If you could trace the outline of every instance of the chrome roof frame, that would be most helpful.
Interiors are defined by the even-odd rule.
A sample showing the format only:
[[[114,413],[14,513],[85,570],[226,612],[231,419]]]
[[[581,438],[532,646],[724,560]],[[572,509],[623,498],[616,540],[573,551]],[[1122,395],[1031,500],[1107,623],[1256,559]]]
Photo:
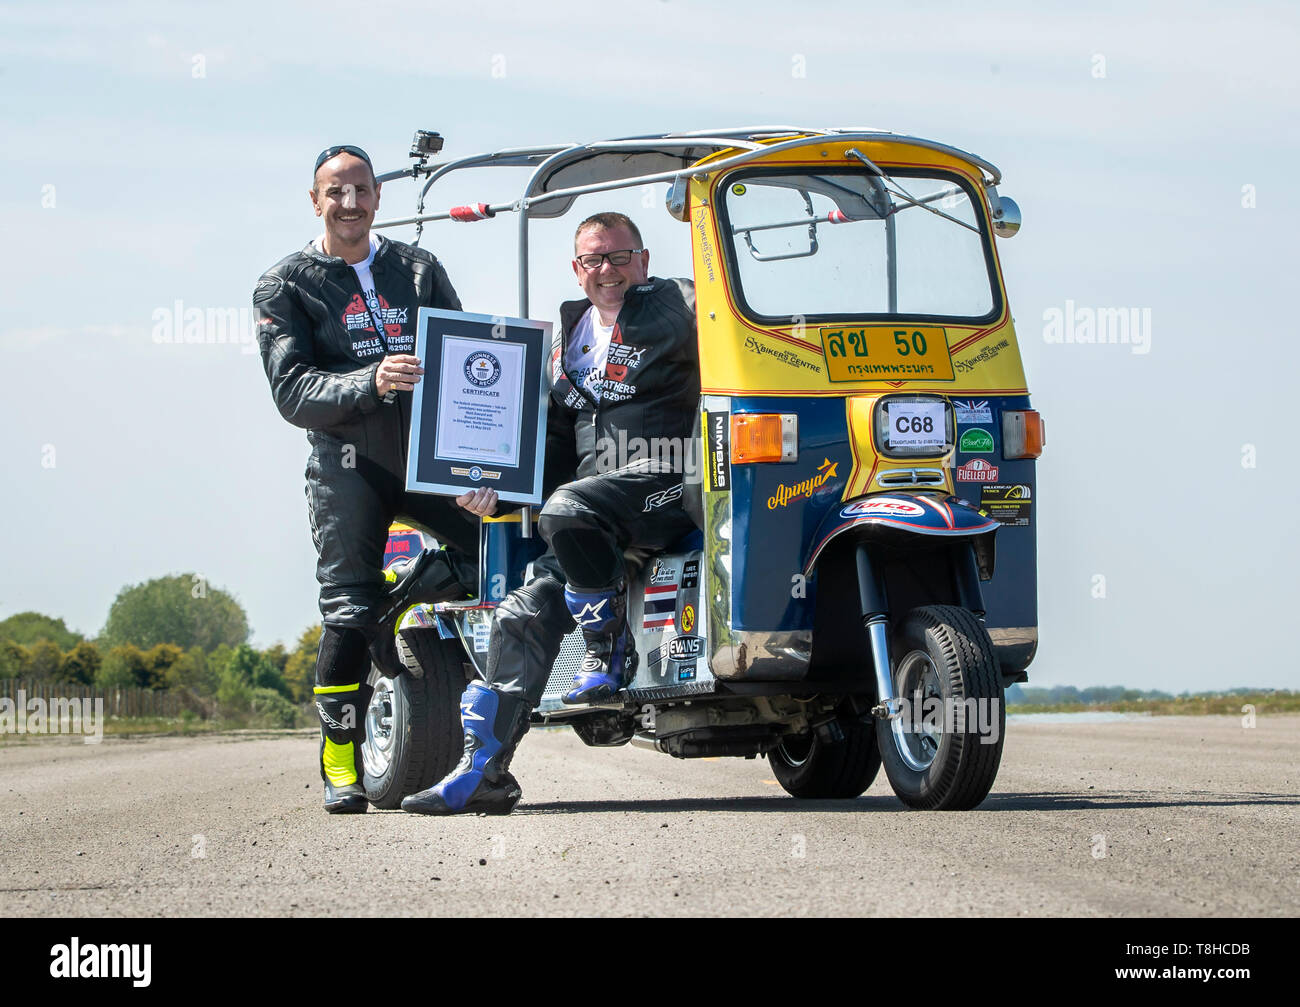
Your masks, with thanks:
[[[910,144],[944,153],[973,165],[989,175],[983,182],[995,202],[1002,173],[991,163],[962,149],[926,139],[867,127],[819,129],[779,125],[768,125],[633,136],[580,144],[558,144],[513,148],[480,153],[439,164],[423,163],[376,176],[379,183],[427,174],[414,215],[374,222],[372,229],[417,225],[417,243],[425,222],[453,219],[451,211],[424,213],[424,200],[435,182],[456,170],[483,167],[529,167],[534,168],[519,198],[507,203],[485,204],[487,217],[506,212],[518,212],[519,318],[528,316],[528,225],[531,207],[558,200],[572,201],[577,196],[658,182],[666,182],[726,170],[770,154],[826,141],[853,142],[885,141]],[[672,170],[630,175],[584,185],[547,189],[547,184],[562,168],[602,154],[637,153],[680,157],[697,148],[712,148],[714,152],[745,147],[742,152],[709,164],[705,170],[692,171],[689,164]]]

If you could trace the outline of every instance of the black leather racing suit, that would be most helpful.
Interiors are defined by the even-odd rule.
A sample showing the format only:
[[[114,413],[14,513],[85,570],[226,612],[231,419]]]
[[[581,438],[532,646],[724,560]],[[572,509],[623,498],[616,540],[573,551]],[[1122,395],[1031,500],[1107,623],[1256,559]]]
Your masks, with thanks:
[[[602,397],[598,402],[576,385],[564,367],[571,335],[591,303],[585,299],[561,305],[561,326],[552,347],[545,480],[548,497],[539,518],[539,532],[551,548],[534,566],[536,578],[511,594],[498,607],[490,641],[485,682],[537,706],[564,636],[576,626],[565,603],[564,584],[598,589],[623,577],[626,550],[661,551],[694,527],[681,504],[683,470],[700,394],[694,287],[690,280],[654,278],[626,293],[611,343]]]
[[[461,304],[441,264],[426,251],[379,236],[371,268],[385,333],[378,334],[355,271],[340,258],[325,255],[311,245],[283,259],[262,276],[253,295],[260,351],[277,409],[290,423],[307,429],[311,451],[305,472],[310,521],[318,556],[317,574],[324,625],[316,684],[327,687],[364,681],[370,667],[365,653],[376,634],[375,622],[383,597],[382,560],[390,523],[399,516],[428,530],[458,556],[462,581],[473,584],[477,553],[477,520],[446,497],[404,493],[411,392],[396,392],[381,400],[374,381],[379,363],[387,353],[414,353],[418,309],[423,306],[460,311]]]

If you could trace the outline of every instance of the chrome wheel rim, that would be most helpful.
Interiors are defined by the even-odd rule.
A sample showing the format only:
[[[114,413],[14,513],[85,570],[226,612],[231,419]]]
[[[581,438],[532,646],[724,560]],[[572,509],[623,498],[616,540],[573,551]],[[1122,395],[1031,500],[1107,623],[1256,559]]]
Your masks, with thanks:
[[[902,761],[913,771],[925,773],[932,765],[942,742],[943,730],[943,698],[938,671],[929,654],[923,651],[911,651],[899,662],[895,675],[896,696],[907,701],[910,716],[905,724],[901,716],[893,721],[893,737],[897,753]],[[931,715],[931,700],[938,700],[939,712],[937,722]]]
[[[391,761],[394,741],[394,712],[395,700],[392,681],[387,678],[378,678],[365,715],[366,737],[361,747],[364,767],[367,774],[373,777],[382,777],[387,771]]]
[[[811,736],[797,736],[782,739],[777,746],[783,760],[792,767],[797,768],[802,767],[810,760],[813,747],[813,740]]]

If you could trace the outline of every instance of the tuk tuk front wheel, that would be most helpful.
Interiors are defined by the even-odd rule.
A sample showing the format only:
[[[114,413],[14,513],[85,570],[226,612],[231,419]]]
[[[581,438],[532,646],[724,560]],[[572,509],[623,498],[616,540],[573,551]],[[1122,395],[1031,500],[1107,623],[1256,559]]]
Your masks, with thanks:
[[[895,721],[877,719],[874,729],[886,774],[895,793],[904,804],[920,810],[970,810],[982,802],[991,789],[999,768],[1004,736],[1005,713],[998,665],[986,627],[969,611],[952,606],[924,606],[908,613],[892,643],[894,694],[902,701],[903,715]]]
[[[874,727],[869,723],[851,722],[841,725],[844,737],[841,742],[830,744],[813,734],[786,737],[768,753],[768,760],[774,776],[789,795],[804,799],[853,799],[864,793],[875,779],[881,764]]]

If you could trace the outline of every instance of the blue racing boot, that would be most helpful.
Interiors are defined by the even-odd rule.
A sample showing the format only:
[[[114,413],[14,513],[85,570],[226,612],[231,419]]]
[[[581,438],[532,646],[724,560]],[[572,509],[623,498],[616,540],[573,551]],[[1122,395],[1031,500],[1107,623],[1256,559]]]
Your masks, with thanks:
[[[574,687],[562,697],[563,704],[574,705],[608,700],[632,681],[637,664],[637,653],[626,619],[625,582],[621,581],[609,589],[588,591],[565,587],[565,599],[570,611],[583,633],[587,646],[586,655],[574,680]]]
[[[462,722],[464,730],[464,752],[460,763],[440,782],[428,789],[405,797],[400,805],[405,812],[433,815],[476,814],[506,815],[511,812],[522,795],[519,784],[507,769],[517,744],[529,727],[530,705],[520,697],[493,689],[477,680],[468,685],[461,699]]]

